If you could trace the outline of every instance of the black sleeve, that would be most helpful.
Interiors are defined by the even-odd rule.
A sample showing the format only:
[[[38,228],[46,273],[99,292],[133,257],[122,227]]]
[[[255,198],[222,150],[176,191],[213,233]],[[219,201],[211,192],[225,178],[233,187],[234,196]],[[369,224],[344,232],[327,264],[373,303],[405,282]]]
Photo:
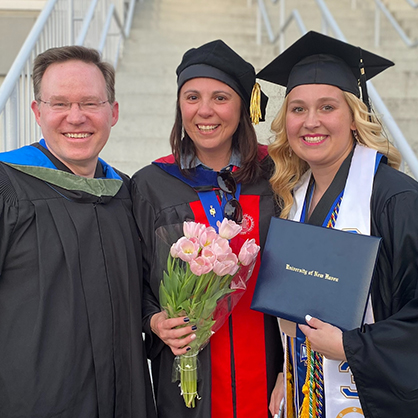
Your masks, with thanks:
[[[151,331],[150,322],[152,315],[161,311],[160,305],[158,299],[151,289],[151,270],[155,253],[155,235],[154,231],[155,223],[155,216],[154,209],[151,204],[141,194],[133,177],[131,181],[131,195],[133,203],[133,209],[134,217],[138,227],[141,237],[143,264],[143,328],[146,335],[146,346],[148,357],[153,359],[165,344]]]
[[[11,237],[17,221],[18,213],[18,201],[16,193],[5,171],[5,167],[0,163],[0,277],[4,267],[4,261],[10,244]]]
[[[343,341],[347,359],[354,376],[365,417],[393,418],[391,417],[415,418],[418,410],[418,226],[418,193],[416,188],[397,193],[386,199],[376,196],[372,211],[372,234],[382,236],[382,244],[375,276],[372,287],[372,300],[376,323],[360,329],[344,332]],[[391,188],[390,184],[386,184],[385,188]]]

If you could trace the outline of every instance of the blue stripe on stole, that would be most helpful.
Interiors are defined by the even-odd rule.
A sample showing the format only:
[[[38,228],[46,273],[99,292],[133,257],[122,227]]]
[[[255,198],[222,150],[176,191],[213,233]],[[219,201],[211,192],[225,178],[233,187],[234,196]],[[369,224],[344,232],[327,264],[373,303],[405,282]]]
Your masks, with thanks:
[[[223,214],[224,208],[226,204],[229,199],[230,194],[223,193],[222,202],[220,204],[215,191],[199,191],[198,195],[204,209],[207,218],[210,225],[218,232],[217,220],[218,221],[222,222],[223,218],[224,218]],[[241,184],[237,184],[237,189],[235,197],[238,201],[239,199],[241,188]],[[231,194],[231,198],[233,197]]]
[[[206,191],[202,192],[198,192],[198,195],[201,202],[210,226],[214,227],[216,231],[218,231],[217,222],[218,221],[222,222],[223,217],[223,213],[222,209],[215,192],[213,191]]]
[[[292,357],[290,358],[291,364],[295,364],[294,360],[296,360],[297,368],[293,371],[295,378],[295,388],[297,387],[297,392],[295,389],[294,399],[297,410],[298,412],[301,408],[304,396],[302,392],[302,388],[305,382],[307,370],[307,358],[305,341],[306,337],[298,327],[296,327],[296,334],[294,352],[291,353]],[[344,189],[333,202],[322,226],[326,227],[328,224],[332,214],[339,200],[344,194]],[[305,199],[301,215],[300,222],[305,222],[306,218],[307,206],[306,202],[311,201],[313,193],[313,188],[312,188],[309,199]],[[376,157],[375,168],[374,172],[376,172],[383,156],[383,155],[377,152]],[[289,346],[291,337],[287,337]]]
[[[206,169],[201,166],[196,167],[194,171],[190,177],[185,177],[177,164],[173,163],[168,164],[154,161],[153,163],[169,174],[177,178],[191,187],[197,192],[205,212],[209,224],[218,232],[218,228],[216,224],[218,220],[222,223],[223,217],[223,210],[228,200],[234,196],[223,194],[221,205],[214,190],[204,191],[199,191],[199,187],[210,186],[216,189],[218,172],[212,170]],[[238,201],[239,199],[241,188],[241,184],[238,183],[235,197]]]

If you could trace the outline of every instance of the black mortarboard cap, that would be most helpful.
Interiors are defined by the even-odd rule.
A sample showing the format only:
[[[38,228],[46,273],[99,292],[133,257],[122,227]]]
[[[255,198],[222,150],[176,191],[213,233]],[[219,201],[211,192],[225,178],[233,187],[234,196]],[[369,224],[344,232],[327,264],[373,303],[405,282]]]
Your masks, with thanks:
[[[344,91],[351,92],[360,98],[360,91],[363,100],[369,108],[366,80],[370,79],[394,64],[393,62],[370,52],[336,39],[316,32],[310,31],[288,48],[257,74],[258,78],[287,87],[286,95],[296,86],[307,84],[324,84],[336,86]]]
[[[246,61],[221,40],[215,40],[199,47],[190,49],[184,54],[181,62],[176,71],[178,87],[178,92],[186,81],[195,78],[213,78],[223,82],[229,86],[237,92],[246,104],[251,116],[253,123],[258,123],[258,120],[264,121],[266,107],[268,99],[266,95],[262,92],[256,80],[254,67],[250,63]]]

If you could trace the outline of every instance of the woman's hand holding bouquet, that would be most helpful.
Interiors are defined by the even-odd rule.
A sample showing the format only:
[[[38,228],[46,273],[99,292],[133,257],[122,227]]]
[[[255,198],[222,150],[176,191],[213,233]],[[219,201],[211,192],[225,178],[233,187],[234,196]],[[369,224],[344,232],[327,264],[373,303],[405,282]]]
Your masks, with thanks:
[[[184,354],[176,357],[174,367],[175,379],[180,381],[180,387],[186,406],[194,407],[197,394],[197,354],[205,346],[215,329],[219,328],[228,316],[240,297],[252,272],[260,247],[253,240],[247,240],[242,246],[238,255],[234,254],[228,242],[241,232],[241,227],[234,222],[224,219],[222,223],[218,222],[219,234],[214,228],[193,222],[185,222],[183,226],[184,236],[172,245],[167,262],[167,268],[160,286],[160,303],[169,318],[185,318],[186,322],[190,321],[192,334],[188,334],[182,339],[185,330],[180,328],[189,326],[184,320],[180,320],[177,344],[173,339],[174,333],[170,331],[166,333],[168,339],[164,340],[164,330],[161,326],[157,333],[172,349],[173,353],[188,351]],[[164,321],[165,327],[169,326],[168,321]],[[220,308],[226,303],[227,308]],[[179,324],[176,319],[172,324]]]

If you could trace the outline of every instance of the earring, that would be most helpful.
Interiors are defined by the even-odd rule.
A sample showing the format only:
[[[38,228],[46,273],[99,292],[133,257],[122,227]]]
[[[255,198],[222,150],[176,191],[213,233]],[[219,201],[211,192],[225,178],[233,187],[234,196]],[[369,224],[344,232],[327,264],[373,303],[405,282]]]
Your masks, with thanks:
[[[289,147],[289,158],[291,158],[293,153],[292,150],[293,149]]]
[[[359,143],[359,136],[357,130],[352,130],[352,132],[353,136],[357,143],[358,141]]]

